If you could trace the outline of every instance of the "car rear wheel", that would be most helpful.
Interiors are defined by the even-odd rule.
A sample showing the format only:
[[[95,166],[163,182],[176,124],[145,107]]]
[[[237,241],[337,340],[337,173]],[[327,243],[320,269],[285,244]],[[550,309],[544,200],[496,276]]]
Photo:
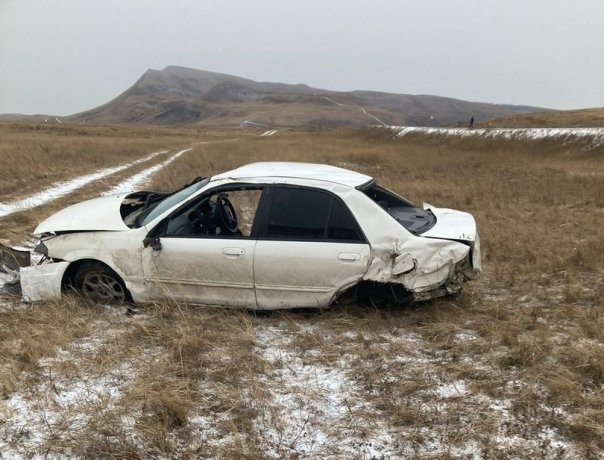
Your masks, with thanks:
[[[124,283],[116,273],[108,267],[99,263],[86,263],[78,269],[74,278],[76,289],[85,297],[93,301],[105,304],[119,304],[127,302],[129,299],[128,293]]]

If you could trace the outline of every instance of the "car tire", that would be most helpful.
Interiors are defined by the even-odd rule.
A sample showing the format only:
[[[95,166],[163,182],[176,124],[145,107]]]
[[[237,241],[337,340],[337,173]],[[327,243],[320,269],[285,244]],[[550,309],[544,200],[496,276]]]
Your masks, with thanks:
[[[74,284],[76,289],[86,298],[98,303],[107,304],[122,304],[128,302],[130,297],[126,287],[120,276],[104,264],[93,262],[87,262],[78,268],[74,277]]]

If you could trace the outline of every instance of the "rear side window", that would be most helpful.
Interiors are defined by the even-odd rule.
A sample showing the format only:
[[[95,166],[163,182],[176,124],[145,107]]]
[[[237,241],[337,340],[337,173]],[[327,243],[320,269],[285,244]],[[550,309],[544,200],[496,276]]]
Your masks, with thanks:
[[[415,205],[405,199],[386,189],[380,186],[376,185],[372,187],[363,192],[379,205],[383,208],[387,210],[390,208],[405,208],[403,207],[415,208]]]
[[[272,192],[272,198],[268,221],[261,232],[260,237],[271,239],[311,241],[315,240],[324,241],[364,242],[364,239],[354,219],[347,208],[336,198],[328,193],[312,189],[281,187],[273,187]]]
[[[332,197],[332,205],[329,222],[327,239],[331,240],[335,240],[356,242],[360,242],[364,239],[361,234],[359,229],[349,210],[338,200]]]
[[[401,225],[412,234],[419,235],[427,231],[436,224],[436,218],[430,210],[426,210],[417,207],[405,199],[382,187],[375,185],[363,192],[381,207]]]

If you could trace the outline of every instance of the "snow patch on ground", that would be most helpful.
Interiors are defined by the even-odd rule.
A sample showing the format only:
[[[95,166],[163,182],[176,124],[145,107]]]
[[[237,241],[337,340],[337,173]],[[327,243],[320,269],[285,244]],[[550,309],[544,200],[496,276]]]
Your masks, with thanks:
[[[96,414],[116,408],[125,388],[136,377],[136,372],[129,362],[122,362],[102,373],[95,369],[87,369],[80,360],[83,355],[94,356],[107,340],[117,340],[121,332],[108,333],[107,326],[102,320],[90,326],[93,335],[74,342],[59,351],[56,357],[41,359],[35,371],[30,377],[33,385],[11,394],[8,399],[0,403],[0,458],[38,458],[55,457],[47,450],[77,438],[77,433],[93,421]],[[60,372],[55,368],[62,364],[75,366],[75,375]],[[66,454],[62,450],[60,456]]]
[[[363,400],[362,390],[355,381],[349,378],[346,372],[345,358],[331,366],[314,363],[289,347],[290,337],[278,327],[267,327],[257,331],[258,351],[273,369],[260,377],[269,389],[273,397],[272,410],[265,411],[255,421],[257,430],[263,433],[269,457],[277,458],[294,454],[309,457],[326,454],[345,457],[376,458],[388,458],[395,440],[378,419],[365,420],[363,414],[373,409]]]
[[[447,383],[439,384],[435,390],[435,394],[440,398],[445,398],[461,397],[467,393],[466,382],[462,380],[460,380]]]
[[[473,129],[463,128],[445,128],[423,127],[389,126],[395,131],[397,136],[402,137],[416,133],[432,136],[434,135],[445,136],[472,137],[478,137],[495,138],[513,140],[543,140],[548,139],[561,140],[586,139],[592,141],[592,147],[596,147],[604,144],[604,128],[592,127],[594,128],[477,128]]]
[[[268,130],[266,131],[259,136],[263,137],[271,136],[278,132],[278,130],[277,130]]]
[[[478,334],[474,331],[465,329],[459,332],[455,335],[455,339],[460,342],[469,342],[478,340],[479,338]]]
[[[2,312],[15,308],[15,304],[11,302],[6,299],[2,299],[4,298],[0,297],[0,312]],[[2,291],[2,286],[0,286],[0,295],[2,295],[6,293]]]
[[[190,148],[179,151],[166,160],[158,164],[144,170],[134,176],[130,177],[103,193],[104,196],[130,192],[135,189],[146,183],[152,175],[167,166],[178,158],[183,154],[193,149]]]
[[[150,154],[145,157],[119,166],[102,169],[94,173],[78,177],[67,181],[55,183],[50,187],[42,191],[24,199],[10,203],[0,203],[0,217],[4,217],[14,213],[27,210],[47,203],[70,193],[104,177],[112,175],[132,167],[136,165],[150,160],[156,156],[167,152],[165,151],[158,151]]]
[[[481,370],[483,376],[494,371],[477,355],[471,355],[472,361],[460,377],[460,361],[452,362],[432,348],[424,335],[400,329],[395,331],[380,330],[376,331],[335,330],[300,319],[294,327],[269,319],[255,324],[256,346],[249,351],[265,361],[261,372],[253,374],[249,387],[242,385],[242,396],[254,415],[253,429],[266,458],[439,458],[444,457],[481,459],[487,454],[505,459],[518,453],[539,455],[544,458],[581,458],[578,450],[557,428],[556,419],[568,420],[572,415],[557,407],[540,406],[542,424],[527,423],[525,414],[515,398],[527,388],[541,395],[545,390],[513,374],[502,377],[492,396],[480,387],[481,379],[474,380],[471,372]],[[47,447],[67,445],[81,433],[89,433],[96,414],[115,413],[119,424],[143,454],[147,448],[135,429],[139,411],[123,411],[123,397],[144,366],[162,351],[147,350],[142,359],[129,355],[100,370],[94,367],[105,355],[104,344],[123,342],[121,333],[131,328],[133,319],[122,314],[113,318],[126,318],[116,327],[101,319],[90,325],[91,336],[73,342],[59,351],[55,357],[40,360],[38,367],[23,380],[27,383],[0,404],[0,458],[28,458],[45,455]],[[216,447],[237,443],[237,433],[226,433],[219,428],[229,417],[228,411],[204,410],[189,417],[190,444],[185,447],[190,452],[201,452],[204,447]],[[455,341],[481,340],[475,332],[468,328],[455,333]],[[408,420],[382,406],[388,397],[402,411],[409,411]],[[322,340],[339,345],[327,349],[329,356],[324,360]],[[367,353],[361,364],[358,360],[359,343]],[[364,380],[363,369],[370,370],[375,379]],[[56,455],[69,455],[66,447]],[[93,428],[95,437],[104,433]],[[212,407],[207,400],[200,407]],[[313,338],[320,339],[315,347]]]

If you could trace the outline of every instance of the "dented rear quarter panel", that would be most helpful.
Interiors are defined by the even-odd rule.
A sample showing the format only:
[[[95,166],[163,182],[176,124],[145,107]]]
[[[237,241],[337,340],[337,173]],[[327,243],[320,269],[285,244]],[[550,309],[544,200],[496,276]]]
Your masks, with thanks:
[[[470,246],[460,242],[437,238],[428,238],[411,234],[383,209],[363,193],[355,189],[343,187],[335,187],[331,190],[340,196],[347,204],[355,216],[371,246],[371,261],[362,279],[379,282],[403,284],[411,292],[420,292],[436,288],[447,281],[455,264],[460,262],[470,253]]]

